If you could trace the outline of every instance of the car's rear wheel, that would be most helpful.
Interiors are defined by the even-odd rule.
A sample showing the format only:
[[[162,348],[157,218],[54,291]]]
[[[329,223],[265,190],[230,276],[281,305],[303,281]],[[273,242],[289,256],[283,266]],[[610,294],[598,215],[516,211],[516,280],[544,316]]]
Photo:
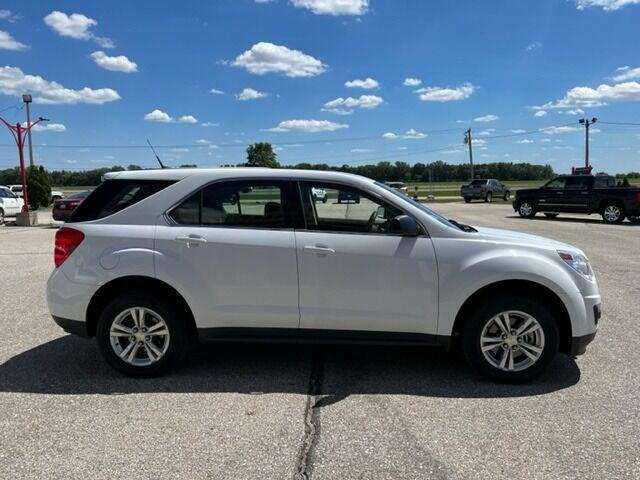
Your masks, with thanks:
[[[0,210],[0,225],[4,224],[5,214],[4,215],[4,211],[1,207]]]
[[[464,197],[464,199],[465,203],[469,203],[471,202],[471,198],[469,197]]]
[[[524,218],[531,218],[535,216],[536,212],[534,208],[532,203],[529,201],[522,201],[517,206],[519,215]]]
[[[544,213],[544,214],[547,218],[551,218],[551,219],[555,218],[560,214],[556,213]]]
[[[607,223],[611,224],[622,223],[625,217],[624,211],[620,205],[616,203],[608,203],[603,206],[601,213],[603,220]]]
[[[108,363],[115,369],[127,375],[137,377],[149,377],[164,373],[178,364],[186,352],[189,336],[185,320],[176,307],[169,302],[145,293],[122,294],[110,302],[103,311],[98,321],[96,336],[101,352]]]
[[[492,192],[488,192],[486,195],[485,200],[485,202],[490,203],[492,202]]]
[[[463,352],[468,363],[481,374],[495,380],[507,382],[521,382],[535,378],[547,367],[558,351],[559,339],[557,324],[550,312],[542,305],[525,297],[517,296],[509,296],[505,298],[489,301],[471,315],[462,333],[462,342]]]

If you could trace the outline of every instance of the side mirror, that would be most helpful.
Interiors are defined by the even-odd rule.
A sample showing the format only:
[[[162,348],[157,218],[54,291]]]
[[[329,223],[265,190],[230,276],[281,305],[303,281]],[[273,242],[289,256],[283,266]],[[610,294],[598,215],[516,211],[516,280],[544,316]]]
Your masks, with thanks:
[[[390,233],[399,234],[405,236],[418,236],[420,233],[420,229],[418,223],[411,217],[407,215],[399,215],[391,220],[390,227]]]

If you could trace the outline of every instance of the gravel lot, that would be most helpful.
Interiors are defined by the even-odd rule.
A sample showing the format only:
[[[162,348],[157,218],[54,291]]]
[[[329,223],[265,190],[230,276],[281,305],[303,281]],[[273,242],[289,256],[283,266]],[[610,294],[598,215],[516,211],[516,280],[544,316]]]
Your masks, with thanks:
[[[507,205],[437,204],[435,209],[462,222],[525,231],[576,244],[589,254],[600,284],[605,308],[600,332],[586,354],[576,361],[560,355],[545,376],[532,384],[517,386],[491,384],[471,375],[462,361],[444,351],[415,348],[390,348],[229,345],[202,347],[178,373],[160,379],[132,380],[115,373],[102,362],[95,343],[66,335],[49,318],[44,298],[45,281],[51,269],[54,228],[0,227],[0,262],[3,274],[0,320],[0,478],[244,478],[294,478],[300,471],[314,479],[377,478],[568,478],[640,478],[640,350],[637,345],[640,304],[640,225],[607,226],[596,216],[522,220]]]

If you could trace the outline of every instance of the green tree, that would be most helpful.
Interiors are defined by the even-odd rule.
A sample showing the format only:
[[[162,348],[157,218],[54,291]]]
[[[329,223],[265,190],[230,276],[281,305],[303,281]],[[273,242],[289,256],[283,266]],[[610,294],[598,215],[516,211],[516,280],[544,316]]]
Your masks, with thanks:
[[[49,205],[51,197],[51,182],[43,166],[30,168],[27,175],[27,189],[30,207],[36,210],[40,207],[45,207]]]
[[[271,144],[267,142],[259,142],[248,146],[246,150],[247,156],[247,161],[245,166],[250,167],[257,167],[278,168],[279,164],[277,161],[276,153],[274,152]]]

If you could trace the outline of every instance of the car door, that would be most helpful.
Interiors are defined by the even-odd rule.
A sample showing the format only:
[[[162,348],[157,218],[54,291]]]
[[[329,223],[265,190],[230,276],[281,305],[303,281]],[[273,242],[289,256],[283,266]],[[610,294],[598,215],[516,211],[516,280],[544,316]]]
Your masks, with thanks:
[[[567,211],[583,212],[587,212],[589,208],[590,191],[593,184],[593,177],[585,175],[583,176],[577,176],[567,177],[565,185],[564,196],[565,207]]]
[[[17,198],[9,189],[5,188],[0,188],[0,196],[2,199],[2,207],[6,216],[13,216],[20,212],[20,204]]]
[[[410,237],[387,233],[390,219],[402,212],[372,193],[337,184],[310,182],[300,182],[300,191],[305,224],[304,228],[295,230],[299,269],[301,329],[312,329],[369,332],[404,332],[432,334],[437,333],[437,270],[434,250],[430,238],[426,235]],[[323,188],[329,196],[326,204],[312,202],[312,188]],[[358,200],[341,201],[346,198]]]
[[[553,211],[565,211],[565,191],[566,177],[557,177],[549,182],[539,191],[538,204],[540,210]]]
[[[156,274],[177,288],[186,298],[194,313],[198,328],[299,328],[298,277],[294,232],[287,207],[291,193],[291,182],[279,180],[243,180],[212,183],[193,194],[167,213],[157,227],[156,238]]]

